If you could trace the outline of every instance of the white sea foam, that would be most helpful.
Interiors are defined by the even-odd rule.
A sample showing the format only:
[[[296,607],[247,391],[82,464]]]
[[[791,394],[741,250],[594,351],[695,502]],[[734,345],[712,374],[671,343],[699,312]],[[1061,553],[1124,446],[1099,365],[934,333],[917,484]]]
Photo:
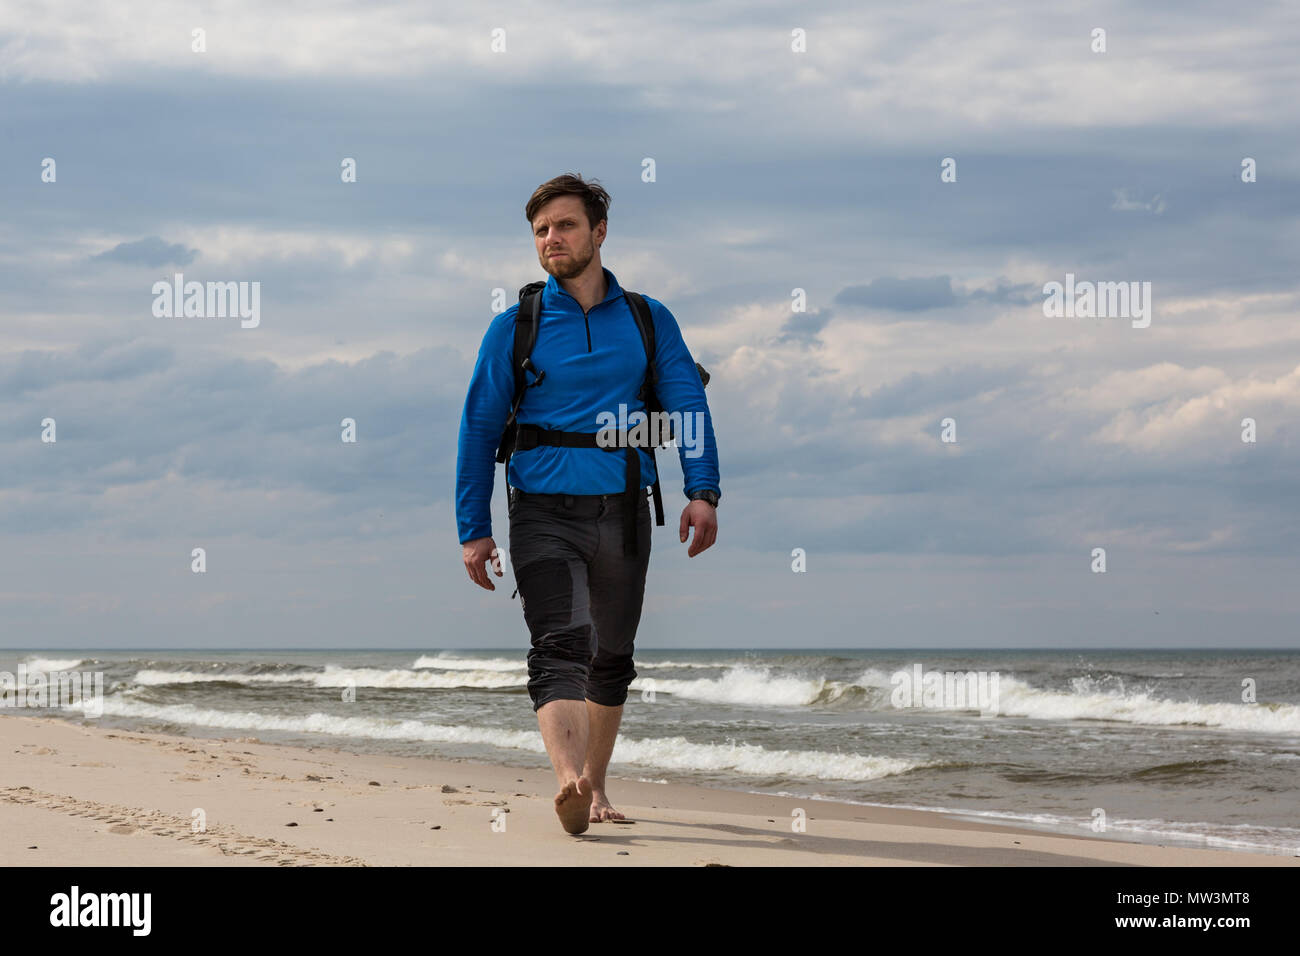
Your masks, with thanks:
[[[416,669],[432,668],[446,670],[516,671],[526,671],[527,663],[525,658],[514,659],[504,658],[460,658],[449,655],[439,655],[435,656],[421,655],[412,666]]]
[[[1049,720],[1098,720],[1166,726],[1199,726],[1271,733],[1294,733],[1300,731],[1300,706],[1289,704],[1208,703],[1171,700],[1151,695],[1148,691],[1125,690],[1123,684],[1103,678],[1082,677],[1072,680],[1070,690],[1043,690],[1005,673],[999,675],[998,715]],[[737,664],[717,677],[686,680],[652,677],[636,679],[630,688],[708,702],[755,707],[798,707],[832,704],[854,691],[869,692],[861,701],[864,709],[892,709],[887,694],[893,689],[892,674],[870,667],[850,681],[774,673],[771,668]]]
[[[415,720],[390,720],[368,717],[344,717],[319,713],[300,715],[272,715],[251,711],[227,711],[184,704],[160,705],[144,703],[115,694],[105,698],[103,714],[114,716],[153,719],[182,725],[313,734],[362,738],[480,744],[511,749],[545,752],[540,732],[442,725]]]
[[[1047,720],[1104,720],[1127,723],[1168,726],[1189,725],[1273,733],[1292,733],[1300,731],[1300,706],[1288,704],[1205,703],[1194,701],[1179,701],[1153,696],[1146,690],[1127,690],[1122,681],[1086,676],[1072,679],[1069,691],[1040,689],[1005,672],[999,674],[997,711],[1000,716],[1023,717]],[[855,682],[858,686],[892,689],[891,673],[869,668]]]
[[[546,752],[539,732],[458,725],[443,725],[414,720],[387,720],[370,717],[343,717],[318,713],[280,716],[248,711],[237,712],[183,705],[158,705],[144,703],[115,694],[104,699],[104,715],[162,720],[178,724],[246,730],[263,730],[362,738],[475,744],[540,753]],[[729,771],[744,775],[865,781],[900,773],[929,764],[859,754],[812,751],[768,750],[756,745],[741,743],[695,743],[680,737],[643,739],[619,738],[612,761],[663,769],[689,771]]]
[[[84,661],[78,658],[54,659],[31,657],[23,662],[29,672],[39,671],[44,673],[71,670],[80,666]]]
[[[767,706],[803,706],[813,703],[822,693],[828,682],[823,678],[813,679],[794,676],[773,676],[769,669],[744,666],[731,667],[718,678],[702,678],[691,680],[656,678],[639,678],[630,685],[631,690],[650,689],[679,697],[720,703]]]
[[[1203,703],[1195,701],[1175,701],[1152,696],[1145,691],[1101,690],[1104,682],[1091,678],[1075,678],[1069,692],[1038,689],[1008,675],[1000,677],[998,710],[1002,716],[1018,716],[1050,720],[1106,720],[1139,724],[1169,726],[1186,725],[1272,733],[1294,733],[1300,730],[1300,706],[1288,704]]]
[[[856,781],[873,780],[930,765],[929,763],[851,753],[835,753],[820,751],[769,750],[756,745],[740,743],[694,743],[682,737],[639,739],[619,738],[613,756],[613,760],[667,769],[693,771],[726,771],[753,776],[811,778]]]
[[[346,668],[327,664],[322,671],[251,674],[235,672],[215,672],[203,673],[187,671],[143,670],[134,675],[134,683],[147,686],[190,683],[229,682],[248,685],[259,684],[304,684],[324,688],[347,687],[438,689],[464,687],[482,689],[494,689],[526,686],[526,674],[510,674],[499,671],[457,671],[446,673],[402,669]]]
[[[690,662],[668,661],[650,661],[634,660],[635,669],[720,669],[735,666],[735,662]]]
[[[745,706],[797,707],[834,703],[853,691],[880,691],[891,687],[889,675],[870,668],[853,681],[838,681],[820,677],[774,674],[771,668],[746,664],[731,666],[720,677],[685,680],[654,677],[639,678],[630,685],[633,690],[650,689],[683,698]],[[874,694],[877,701],[882,699],[879,694]]]

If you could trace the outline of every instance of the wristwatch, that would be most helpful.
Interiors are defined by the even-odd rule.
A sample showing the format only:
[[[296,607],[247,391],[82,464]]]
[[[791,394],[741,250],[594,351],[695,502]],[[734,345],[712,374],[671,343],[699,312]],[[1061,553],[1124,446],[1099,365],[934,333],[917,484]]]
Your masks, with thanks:
[[[710,489],[701,489],[690,492],[688,496],[690,500],[703,500],[709,503],[716,509],[720,498],[719,494]]]

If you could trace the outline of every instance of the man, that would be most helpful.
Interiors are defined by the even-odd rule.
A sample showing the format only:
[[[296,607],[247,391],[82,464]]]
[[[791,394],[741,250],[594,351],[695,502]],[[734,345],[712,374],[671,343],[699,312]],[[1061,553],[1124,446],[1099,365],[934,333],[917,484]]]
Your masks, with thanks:
[[[609,801],[605,780],[633,670],[633,641],[640,617],[650,550],[651,522],[645,487],[658,479],[649,452],[629,449],[543,445],[516,451],[508,460],[510,554],[530,639],[528,690],[559,785],[554,807],[566,832],[583,833],[591,823],[625,818]],[[600,433],[624,403],[626,416],[645,407],[636,394],[647,373],[646,352],[634,315],[613,273],[601,265],[600,247],[606,237],[609,195],[599,184],[566,174],[539,186],[525,207],[539,262],[550,277],[542,290],[536,342],[531,353],[531,379],[517,412],[517,422],[557,432]],[[490,512],[497,448],[514,399],[514,337],[518,303],[493,319],[483,339],[467,394],[459,434],[456,500],[459,535],[468,576],[481,587],[495,591],[484,567],[494,556]],[[655,331],[655,392],[665,412],[692,416],[700,448],[687,449],[688,428],[682,429],[678,447],[688,502],[678,522],[681,542],[694,527],[691,558],[713,545],[717,532],[716,508],[720,492],[716,448],[702,381],[673,316],[663,305],[647,296]],[[637,465],[639,459],[634,542],[625,539],[624,511]]]

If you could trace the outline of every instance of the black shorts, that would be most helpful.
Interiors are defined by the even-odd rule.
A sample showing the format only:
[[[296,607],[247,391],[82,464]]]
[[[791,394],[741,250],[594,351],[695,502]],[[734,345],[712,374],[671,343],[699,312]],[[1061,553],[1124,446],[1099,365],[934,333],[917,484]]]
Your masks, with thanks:
[[[623,554],[623,494],[587,495],[535,495],[511,488],[509,506],[509,555],[531,641],[528,662],[528,691],[535,710],[556,699],[588,700],[607,706],[623,705],[629,684],[637,676],[633,666],[633,642],[640,619],[649,560],[651,523],[649,502],[643,492],[637,496],[638,553],[633,557]]]

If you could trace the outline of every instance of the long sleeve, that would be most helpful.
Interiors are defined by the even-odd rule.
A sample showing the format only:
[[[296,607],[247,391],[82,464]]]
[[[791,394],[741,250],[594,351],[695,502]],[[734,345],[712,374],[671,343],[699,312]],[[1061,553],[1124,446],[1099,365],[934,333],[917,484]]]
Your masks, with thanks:
[[[494,484],[496,450],[510,409],[514,387],[512,364],[514,320],[517,304],[494,318],[483,338],[466,396],[459,430],[456,491],[456,511],[460,544],[491,535],[491,502]]]
[[[657,384],[656,393],[665,412],[679,412],[683,418],[678,440],[678,452],[684,477],[683,494],[702,489],[710,489],[721,495],[718,456],[712,422],[704,387],[692,357],[684,342],[678,323],[670,311],[661,303],[647,297],[655,323]]]

